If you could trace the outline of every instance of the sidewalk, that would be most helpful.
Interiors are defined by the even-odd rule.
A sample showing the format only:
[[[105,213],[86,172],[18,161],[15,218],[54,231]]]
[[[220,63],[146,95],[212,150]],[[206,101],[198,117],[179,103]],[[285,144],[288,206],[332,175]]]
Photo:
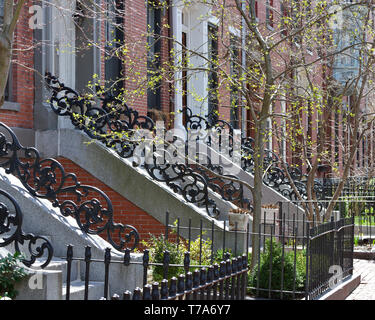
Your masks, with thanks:
[[[375,300],[375,260],[362,260],[354,259],[354,274],[361,273],[361,282],[359,286],[345,299],[347,300]]]

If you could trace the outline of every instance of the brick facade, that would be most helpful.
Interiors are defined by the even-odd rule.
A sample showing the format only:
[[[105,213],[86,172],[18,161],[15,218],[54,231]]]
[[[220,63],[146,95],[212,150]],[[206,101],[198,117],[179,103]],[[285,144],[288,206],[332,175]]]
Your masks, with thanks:
[[[11,68],[12,76],[11,90],[12,94],[11,102],[15,102],[19,104],[19,111],[0,109],[0,121],[5,122],[9,127],[33,128],[34,83],[34,58],[33,35],[33,31],[29,27],[28,1],[26,4],[22,9],[15,33],[14,42],[12,64]]]

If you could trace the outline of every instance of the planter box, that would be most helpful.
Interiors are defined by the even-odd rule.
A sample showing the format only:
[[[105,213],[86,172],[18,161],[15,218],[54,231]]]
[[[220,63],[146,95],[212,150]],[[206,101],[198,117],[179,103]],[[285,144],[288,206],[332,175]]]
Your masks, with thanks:
[[[229,231],[247,231],[247,227],[249,219],[249,215],[248,214],[244,214],[234,213],[229,212],[228,214],[229,222]],[[237,230],[236,227],[236,222],[237,224]]]
[[[261,208],[261,221],[264,223],[269,223],[273,224],[274,220],[274,216],[276,220],[276,224],[278,224],[279,214],[279,209],[277,208]]]

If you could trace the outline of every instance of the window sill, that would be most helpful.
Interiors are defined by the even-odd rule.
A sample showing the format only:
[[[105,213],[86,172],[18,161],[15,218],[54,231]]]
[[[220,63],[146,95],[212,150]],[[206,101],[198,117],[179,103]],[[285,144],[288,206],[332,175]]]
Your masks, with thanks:
[[[273,31],[274,31],[274,27],[267,23],[267,25],[266,25],[268,30]]]
[[[5,101],[3,105],[0,109],[1,110],[5,110],[19,112],[20,110],[20,104],[15,102]]]

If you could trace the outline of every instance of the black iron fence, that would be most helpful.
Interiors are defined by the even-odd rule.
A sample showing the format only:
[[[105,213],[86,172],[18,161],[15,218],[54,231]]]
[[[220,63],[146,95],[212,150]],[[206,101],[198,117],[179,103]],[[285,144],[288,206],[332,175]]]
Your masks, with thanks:
[[[345,183],[336,205],[335,210],[343,217],[355,216],[354,225],[355,223],[355,245],[374,245],[375,235],[375,181],[373,178],[363,177],[349,177]],[[334,194],[339,184],[340,180],[331,178],[323,180],[325,203],[327,204]]]
[[[361,198],[375,198],[375,180],[372,178],[361,176],[356,177],[348,177],[345,182],[343,188],[341,192],[340,197]],[[335,192],[341,180],[333,178],[326,178],[322,180],[325,200],[326,199],[330,199]]]
[[[187,227],[179,221],[172,224],[167,223],[165,233],[155,238],[153,243],[149,243],[142,253],[142,262],[131,258],[130,250],[126,248],[122,259],[111,260],[111,249],[106,250],[104,259],[91,259],[90,247],[86,248],[85,257],[74,257],[73,247],[68,245],[67,259],[68,263],[66,300],[70,300],[70,274],[72,261],[81,261],[84,265],[85,299],[89,298],[90,267],[92,263],[101,263],[104,267],[104,289],[102,299],[127,300],[189,300],[256,299],[260,298],[277,299],[316,299],[335,287],[353,273],[353,251],[354,217],[340,219],[318,224],[317,222],[301,220],[295,214],[288,220],[287,213],[280,210],[274,213],[273,221],[263,220],[255,234],[248,224],[244,231],[236,229],[225,232],[247,237],[248,245],[244,252],[236,252],[236,248],[228,248],[225,241],[219,244],[215,240],[214,228],[192,227],[190,219]],[[143,270],[143,283],[137,288],[114,294],[109,292],[110,264],[139,265]],[[255,253],[249,244],[254,235],[260,238],[260,245]],[[190,237],[194,229],[199,231],[198,236]],[[182,228],[188,236],[182,237]],[[297,227],[303,225],[302,230]]]
[[[163,254],[163,263],[150,262],[149,251],[146,249],[143,253],[143,258],[141,262],[131,261],[129,249],[124,254],[123,261],[111,261],[111,251],[109,248],[105,250],[104,260],[91,259],[91,251],[90,247],[86,247],[84,258],[80,258],[74,257],[72,246],[68,246],[67,253],[67,260],[68,264],[67,269],[66,300],[70,300],[71,277],[72,261],[83,261],[86,265],[84,278],[85,284],[84,299],[87,300],[89,296],[89,287],[90,267],[92,263],[103,263],[105,269],[104,278],[104,290],[102,300],[110,299],[109,292],[110,264],[120,263],[126,266],[133,265],[141,265],[144,271],[143,288],[137,287],[132,292],[128,290],[122,293],[122,300],[209,300],[224,299],[239,300],[245,298],[246,290],[247,272],[248,270],[246,254],[235,258],[228,258],[220,262],[210,266],[198,265],[190,265],[188,262],[183,265],[170,263],[170,252],[165,250]],[[163,271],[163,280],[159,282],[147,283],[148,279],[148,270],[153,267],[161,267]],[[172,277],[168,280],[168,272],[170,268],[184,267],[185,273],[179,274],[178,277]],[[185,252],[185,261],[189,261],[190,252]],[[120,299],[120,294],[113,294],[111,299]],[[195,271],[189,271],[194,267]]]
[[[308,298],[313,299],[320,296],[333,287],[338,284],[347,277],[353,274],[353,258],[354,236],[354,216],[346,218],[316,226],[309,231],[309,244],[308,271],[309,273],[307,286],[308,290]]]

